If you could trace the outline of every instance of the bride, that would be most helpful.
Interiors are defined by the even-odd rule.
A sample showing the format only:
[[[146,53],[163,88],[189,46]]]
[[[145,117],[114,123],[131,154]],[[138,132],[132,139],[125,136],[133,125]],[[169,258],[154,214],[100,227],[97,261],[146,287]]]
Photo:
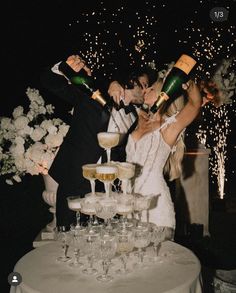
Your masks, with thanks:
[[[198,88],[192,80],[182,86],[187,91],[188,101],[184,104],[184,97],[180,95],[167,109],[161,108],[151,117],[145,112],[140,110],[138,124],[135,130],[129,136],[126,148],[126,152],[127,156],[126,161],[136,164],[136,170],[141,170],[135,177],[132,187],[132,192],[146,196],[151,196],[157,199],[155,205],[150,207],[148,214],[143,212],[142,217],[142,221],[149,221],[157,225],[166,227],[166,234],[172,235],[168,238],[173,238],[173,233],[175,229],[175,213],[173,203],[171,199],[170,192],[164,177],[165,172],[169,176],[169,180],[173,180],[179,177],[181,172],[181,162],[183,157],[184,151],[183,133],[186,127],[195,119],[199,112],[202,103],[202,99]],[[144,102],[150,106],[155,102],[162,86],[162,81],[159,80],[146,90]]]

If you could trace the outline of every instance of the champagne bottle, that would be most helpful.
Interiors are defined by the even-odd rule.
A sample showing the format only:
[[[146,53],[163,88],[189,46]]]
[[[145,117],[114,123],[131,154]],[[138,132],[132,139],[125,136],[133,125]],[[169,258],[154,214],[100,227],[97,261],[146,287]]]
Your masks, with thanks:
[[[156,113],[165,102],[169,99],[173,100],[181,94],[182,86],[183,83],[187,82],[189,73],[193,68],[195,66],[196,62],[193,58],[185,54],[183,54],[178,60],[167,76],[164,82],[162,87],[161,92],[158,97],[157,100],[150,110],[152,113]]]
[[[104,98],[100,91],[95,85],[94,79],[90,76],[89,77],[83,69],[78,72],[76,72],[65,62],[61,62],[59,65],[59,70],[69,79],[72,84],[74,84],[80,88],[83,92],[87,93],[90,97],[96,101],[109,112],[111,111],[113,104],[113,103],[112,99]]]

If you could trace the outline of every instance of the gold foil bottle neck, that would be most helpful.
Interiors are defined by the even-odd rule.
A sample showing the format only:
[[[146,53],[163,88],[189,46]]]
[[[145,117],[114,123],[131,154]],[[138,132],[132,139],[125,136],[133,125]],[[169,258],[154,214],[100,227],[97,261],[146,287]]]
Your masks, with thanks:
[[[106,101],[102,96],[99,90],[95,90],[97,91],[93,92],[92,97],[91,95],[92,99],[93,99],[100,103],[103,107],[104,105],[105,107]]]

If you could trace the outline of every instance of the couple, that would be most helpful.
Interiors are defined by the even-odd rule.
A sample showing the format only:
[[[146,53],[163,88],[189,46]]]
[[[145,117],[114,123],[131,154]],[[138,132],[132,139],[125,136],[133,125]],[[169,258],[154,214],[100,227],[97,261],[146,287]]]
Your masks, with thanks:
[[[158,112],[150,119],[145,112],[139,110],[126,114],[123,108],[118,111],[113,108],[113,115],[104,122],[102,107],[95,101],[88,97],[75,86],[69,83],[64,76],[47,69],[42,76],[42,84],[57,96],[72,104],[74,108],[74,112],[70,129],[48,173],[59,183],[57,198],[57,225],[68,225],[74,221],[74,213],[67,208],[66,196],[83,196],[90,191],[90,184],[82,175],[82,165],[97,162],[104,151],[98,146],[97,133],[103,131],[112,131],[127,132],[126,161],[140,165],[142,171],[134,182],[133,191],[145,196],[160,194],[156,208],[150,211],[149,220],[160,226],[164,226],[175,229],[175,214],[169,191],[163,176],[164,167],[170,175],[170,179],[176,179],[180,174],[180,165],[183,155],[183,144],[182,131],[192,122],[199,112],[201,104],[201,98],[197,86],[191,81],[186,89],[188,96],[187,104],[183,104],[183,97],[178,98],[164,113]],[[146,104],[152,105],[156,100],[162,84],[162,80],[158,80],[149,87],[148,75],[143,72],[131,78],[128,83],[120,84],[115,81],[110,84],[108,92],[118,104],[122,98],[126,104],[132,102],[141,104],[144,100]],[[68,58],[66,62],[76,71],[83,69],[90,75],[90,71],[76,54]],[[116,154],[120,156],[120,148]],[[116,158],[112,160],[121,160]],[[138,115],[138,119],[134,118]]]

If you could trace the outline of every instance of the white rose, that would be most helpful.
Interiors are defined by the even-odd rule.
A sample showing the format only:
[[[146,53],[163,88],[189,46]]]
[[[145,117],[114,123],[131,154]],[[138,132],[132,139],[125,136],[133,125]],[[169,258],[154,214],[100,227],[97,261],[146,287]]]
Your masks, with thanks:
[[[17,136],[15,139],[15,143],[20,145],[24,145],[25,141],[21,136]]]
[[[69,129],[69,125],[63,124],[64,125],[60,125],[59,128],[59,133],[63,135],[63,137],[66,135]]]
[[[49,133],[50,134],[56,134],[57,132],[57,127],[54,126],[54,125],[50,125],[52,126],[49,126],[47,130]]]
[[[40,163],[41,161],[42,154],[44,153],[45,146],[41,143],[38,142],[33,145],[26,151],[25,156],[27,159],[31,159],[33,161],[37,163]]]
[[[17,169],[21,172],[27,171],[26,170],[25,159],[23,155],[21,155],[16,157],[15,158],[15,165]]]
[[[46,114],[46,108],[44,106],[40,106],[38,109],[38,113],[41,114]]]
[[[17,157],[24,154],[25,152],[24,145],[20,144],[15,144],[17,145],[12,145],[10,148],[10,152],[12,153],[13,157]]]
[[[63,136],[59,133],[54,135],[52,134],[47,135],[46,139],[45,137],[45,142],[48,146],[50,148],[57,147],[61,145],[63,141]]]
[[[21,129],[17,131],[17,135],[22,136],[20,137],[24,137],[28,135],[32,135],[30,134],[32,133],[34,129],[31,127],[29,127],[28,125],[23,129]]]
[[[30,136],[33,140],[34,141],[36,142],[41,140],[42,139],[45,134],[46,136],[46,131],[42,128],[41,127],[37,127],[37,128],[33,130],[33,131],[30,135]]]
[[[12,115],[13,115],[14,119],[16,119],[18,117],[23,115],[23,112],[24,110],[22,106],[19,106],[15,108]]]
[[[1,129],[9,129],[9,128],[11,124],[11,120],[12,119],[8,118],[5,117],[1,119]]]
[[[63,121],[59,118],[54,118],[53,121],[53,125],[57,126],[63,123]]]
[[[29,108],[32,109],[30,110],[37,113],[38,111],[39,105],[36,103],[38,102],[32,101],[30,105],[29,104]]]
[[[38,114],[33,110],[32,109],[27,113],[26,117],[31,121],[36,118]]]
[[[14,122],[14,124],[17,130],[23,129],[28,125],[29,121],[29,119],[28,118],[24,116],[19,116],[21,117],[16,118]]]
[[[54,125],[53,124],[51,120],[44,120],[40,125],[40,127],[48,131],[48,128],[51,128],[49,127]]]

